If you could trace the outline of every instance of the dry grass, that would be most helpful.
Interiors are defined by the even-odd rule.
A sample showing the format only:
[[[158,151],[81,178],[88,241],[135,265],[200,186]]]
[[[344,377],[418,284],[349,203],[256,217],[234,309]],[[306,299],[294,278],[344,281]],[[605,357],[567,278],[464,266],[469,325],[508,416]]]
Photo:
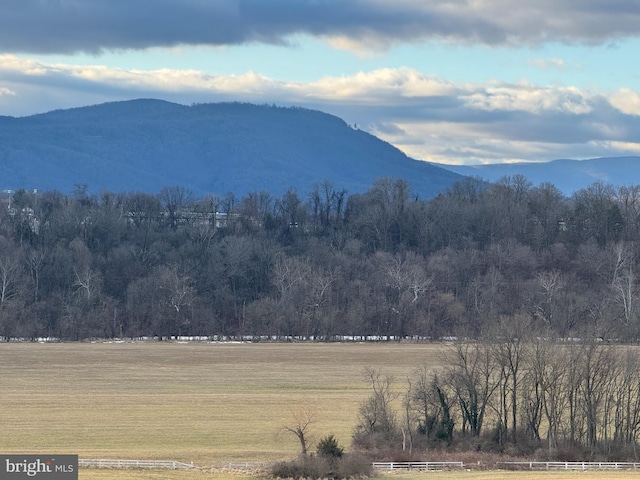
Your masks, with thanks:
[[[554,472],[550,471],[524,472],[490,471],[480,471],[468,472],[422,472],[399,474],[390,474],[377,477],[378,480],[424,480],[427,475],[429,480],[516,480],[571,480],[575,479],[586,480],[622,480],[630,478],[635,479],[640,479],[640,472],[630,471],[620,471],[616,472],[606,471],[601,472],[563,471]]]
[[[0,449],[5,452],[41,452],[78,453],[81,457],[173,459],[205,465],[232,460],[255,461],[289,458],[297,453],[296,438],[280,434],[283,425],[292,422],[292,410],[305,407],[317,412],[312,431],[316,439],[333,432],[344,446],[349,444],[358,406],[370,392],[361,375],[364,367],[375,366],[401,379],[420,362],[438,362],[438,346],[427,345],[261,344],[170,344],[148,343],[100,344],[6,344],[0,345],[1,410],[0,423],[3,427]]]
[[[256,480],[257,476],[233,472],[215,472],[160,470],[113,470],[91,469],[82,469],[79,473],[79,480],[185,480]]]

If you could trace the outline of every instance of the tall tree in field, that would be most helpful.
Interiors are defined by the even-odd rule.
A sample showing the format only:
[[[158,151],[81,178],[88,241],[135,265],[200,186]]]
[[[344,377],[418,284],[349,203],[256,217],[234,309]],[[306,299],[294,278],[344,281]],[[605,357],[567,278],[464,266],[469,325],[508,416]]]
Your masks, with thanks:
[[[521,314],[510,317],[504,316],[499,318],[494,327],[491,338],[487,339],[494,358],[499,370],[498,397],[500,401],[498,411],[500,413],[499,430],[501,434],[508,432],[512,443],[516,443],[518,435],[519,408],[522,396],[520,391],[524,375],[527,338],[531,329],[532,322],[530,317]]]
[[[366,368],[363,375],[371,387],[372,391],[368,399],[361,403],[358,417],[359,419],[355,434],[360,435],[363,441],[386,446],[391,445],[395,440],[398,434],[397,416],[393,403],[400,397],[400,393],[394,389],[394,376],[382,375],[379,370],[372,368]]]
[[[472,436],[476,437],[480,436],[490,402],[499,385],[499,371],[488,345],[481,343],[456,345],[446,359],[447,370],[460,406],[463,423],[462,427],[463,433],[468,427]]]

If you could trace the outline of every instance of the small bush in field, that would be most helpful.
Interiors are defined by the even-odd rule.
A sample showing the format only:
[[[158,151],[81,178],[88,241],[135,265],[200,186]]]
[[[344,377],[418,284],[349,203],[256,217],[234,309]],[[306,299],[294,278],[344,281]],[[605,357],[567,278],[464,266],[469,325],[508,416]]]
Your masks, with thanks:
[[[337,440],[334,435],[331,434],[321,439],[316,448],[317,454],[322,457],[329,458],[338,458],[342,457],[343,453],[343,448],[340,447]]]

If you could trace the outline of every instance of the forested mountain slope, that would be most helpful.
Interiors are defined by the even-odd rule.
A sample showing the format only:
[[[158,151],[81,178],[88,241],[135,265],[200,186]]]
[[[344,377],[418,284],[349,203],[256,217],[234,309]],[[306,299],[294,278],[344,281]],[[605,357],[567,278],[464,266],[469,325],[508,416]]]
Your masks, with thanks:
[[[461,177],[447,170],[409,158],[393,146],[365,132],[352,128],[335,116],[307,109],[233,103],[186,106],[157,100],[134,100],[59,111],[24,118],[0,117],[0,189],[55,190],[70,194],[76,184],[86,184],[91,192],[101,191],[158,193],[163,187],[177,185],[188,188],[198,196],[209,194],[224,195],[230,192],[239,198],[250,192],[263,190],[279,196],[291,187],[303,194],[308,193],[314,185],[328,179],[337,187],[353,193],[363,192],[378,178],[386,176],[408,180],[415,194],[427,199],[444,190]]]

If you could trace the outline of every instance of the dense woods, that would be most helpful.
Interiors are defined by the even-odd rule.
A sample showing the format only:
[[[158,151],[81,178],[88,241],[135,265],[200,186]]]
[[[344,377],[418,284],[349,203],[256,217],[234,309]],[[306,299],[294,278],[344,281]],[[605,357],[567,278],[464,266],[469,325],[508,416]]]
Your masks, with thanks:
[[[415,197],[406,181],[380,178],[363,194],[350,194],[325,180],[306,194],[290,190],[278,199],[263,191],[237,198],[232,194],[196,198],[183,187],[167,187],[157,195],[141,193],[91,195],[83,184],[73,193],[16,191],[0,207],[0,335],[6,337],[79,339],[146,336],[201,335],[302,337],[329,340],[337,336],[383,336],[439,339],[454,336],[479,339],[503,323],[526,322],[528,330],[544,331],[559,339],[592,337],[636,343],[640,336],[637,271],[639,267],[640,186],[616,187],[597,182],[567,198],[552,184],[533,185],[523,177],[514,175],[491,185],[470,177],[428,201]]]

